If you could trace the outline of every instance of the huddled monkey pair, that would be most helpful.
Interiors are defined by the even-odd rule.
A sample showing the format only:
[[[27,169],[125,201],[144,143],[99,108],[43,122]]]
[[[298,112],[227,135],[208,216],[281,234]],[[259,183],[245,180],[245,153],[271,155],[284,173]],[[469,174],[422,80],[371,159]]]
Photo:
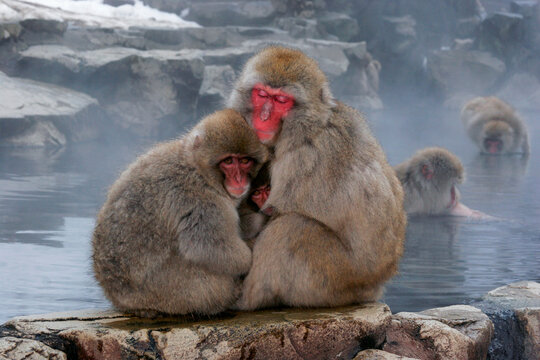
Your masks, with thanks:
[[[486,219],[490,217],[478,211],[472,210],[459,201],[459,192],[456,186],[464,181],[464,171],[463,166],[458,158],[447,150],[434,147],[418,151],[412,158],[394,167],[403,187],[405,195],[404,206],[408,214],[439,215],[448,215],[463,216]],[[492,155],[503,155],[520,153],[526,156],[529,154],[529,142],[527,129],[524,123],[509,104],[495,97],[477,97],[466,103],[461,112],[461,119],[469,136],[478,146],[482,153]]]
[[[315,62],[300,51],[273,45],[262,50],[247,62],[235,86],[228,104],[229,108],[209,116],[182,138],[159,145],[130,165],[110,189],[107,199],[98,216],[93,238],[93,256],[95,276],[109,299],[120,310],[148,316],[159,314],[214,314],[231,307],[247,310],[280,305],[309,307],[320,306],[336,306],[374,300],[380,296],[384,282],[395,274],[403,250],[406,222],[401,184],[361,114],[333,98],[326,78]],[[246,199],[251,184],[253,193]]]

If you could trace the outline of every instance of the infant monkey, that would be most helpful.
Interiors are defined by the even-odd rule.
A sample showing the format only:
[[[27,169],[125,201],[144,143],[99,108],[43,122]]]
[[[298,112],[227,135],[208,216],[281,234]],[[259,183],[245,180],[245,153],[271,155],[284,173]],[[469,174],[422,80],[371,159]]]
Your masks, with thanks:
[[[239,113],[229,109],[217,112],[205,118],[190,132],[180,139],[159,144],[128,167],[110,189],[106,202],[98,215],[93,237],[93,265],[96,279],[102,287],[106,296],[117,309],[146,317],[153,317],[159,314],[214,314],[229,308],[239,296],[240,277],[248,272],[251,265],[251,250],[241,238],[237,208],[241,200],[249,191],[251,179],[255,178],[262,164],[267,161],[268,152]]]
[[[270,184],[269,163],[266,163],[260,170],[257,176],[252,183],[252,191],[249,196],[244,199],[238,210],[240,218],[240,226],[243,238],[252,247],[254,240],[264,227],[269,219],[269,216],[261,211],[262,208],[270,194],[271,187]]]

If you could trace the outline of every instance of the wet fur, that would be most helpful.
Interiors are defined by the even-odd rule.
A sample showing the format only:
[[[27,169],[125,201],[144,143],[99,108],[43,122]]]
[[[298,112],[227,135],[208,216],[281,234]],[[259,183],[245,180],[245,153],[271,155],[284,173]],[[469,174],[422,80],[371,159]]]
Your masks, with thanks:
[[[120,310],[143,316],[153,316],[157,314],[214,314],[226,309],[235,302],[239,294],[240,276],[247,273],[251,264],[251,251],[239,235],[237,205],[241,201],[230,196],[223,186],[223,176],[218,167],[219,162],[226,154],[244,154],[257,160],[259,164],[252,169],[251,177],[255,177],[260,165],[267,160],[267,152],[239,114],[231,110],[224,110],[209,116],[181,139],[159,144],[128,167],[110,189],[105,203],[98,215],[92,241],[94,273],[107,298]]]

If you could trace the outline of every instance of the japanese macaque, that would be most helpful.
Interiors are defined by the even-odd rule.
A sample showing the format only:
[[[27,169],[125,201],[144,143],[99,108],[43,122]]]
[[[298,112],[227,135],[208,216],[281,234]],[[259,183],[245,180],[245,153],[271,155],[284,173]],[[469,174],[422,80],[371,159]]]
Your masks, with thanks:
[[[250,180],[255,177],[260,167],[267,159],[268,152],[239,113],[229,109],[217,112],[205,118],[190,132],[180,139],[159,144],[128,167],[110,189],[105,203],[98,215],[93,237],[93,265],[95,276],[106,296],[117,309],[148,318],[162,314],[215,314],[231,306],[239,296],[240,277],[247,273],[251,265],[251,250],[241,238],[237,206],[250,189]]]
[[[372,135],[363,116],[353,109],[333,99],[327,79],[314,60],[297,50],[276,46],[263,49],[247,62],[229,100],[229,105],[243,114],[261,141],[273,149],[274,153],[270,168],[271,192],[262,210],[272,210],[272,216],[256,240],[253,249],[253,265],[244,282],[243,293],[236,306],[241,309],[251,310],[263,307],[282,305],[310,307],[335,306],[374,300],[381,296],[383,283],[396,273],[399,260],[402,254],[406,223],[401,185],[380,146]]]
[[[260,170],[257,176],[252,182],[252,190],[248,197],[245,198],[239,207],[240,225],[242,236],[244,240],[248,241],[248,245],[251,246],[254,240],[266,224],[268,220],[269,216],[260,211],[263,207],[270,193],[271,188],[268,162]]]
[[[463,123],[469,136],[478,146],[483,153],[497,155],[503,154],[520,153],[528,155],[530,150],[529,145],[528,132],[524,123],[518,116],[512,107],[503,101],[495,97],[477,97],[468,102],[461,111],[461,118]]]
[[[460,192],[456,186],[464,181],[465,173],[461,161],[453,154],[444,148],[432,147],[418,151],[408,160],[396,166],[395,171],[402,184],[405,195],[404,206],[407,213],[411,215],[444,215],[463,216],[477,218],[488,218],[489,216],[478,211],[472,210],[460,202]]]

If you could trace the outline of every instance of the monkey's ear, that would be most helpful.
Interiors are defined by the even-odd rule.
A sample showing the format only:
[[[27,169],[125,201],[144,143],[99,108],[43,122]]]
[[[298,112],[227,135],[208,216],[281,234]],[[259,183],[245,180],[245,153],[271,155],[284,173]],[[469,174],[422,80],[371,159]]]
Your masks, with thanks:
[[[423,166],[422,164],[421,172],[425,179],[427,180],[431,180],[434,174],[433,170],[427,165],[425,163]]]
[[[331,107],[335,107],[336,105],[336,103],[330,90],[328,86],[328,84],[324,84],[321,90],[321,101],[325,104],[329,105]]]

